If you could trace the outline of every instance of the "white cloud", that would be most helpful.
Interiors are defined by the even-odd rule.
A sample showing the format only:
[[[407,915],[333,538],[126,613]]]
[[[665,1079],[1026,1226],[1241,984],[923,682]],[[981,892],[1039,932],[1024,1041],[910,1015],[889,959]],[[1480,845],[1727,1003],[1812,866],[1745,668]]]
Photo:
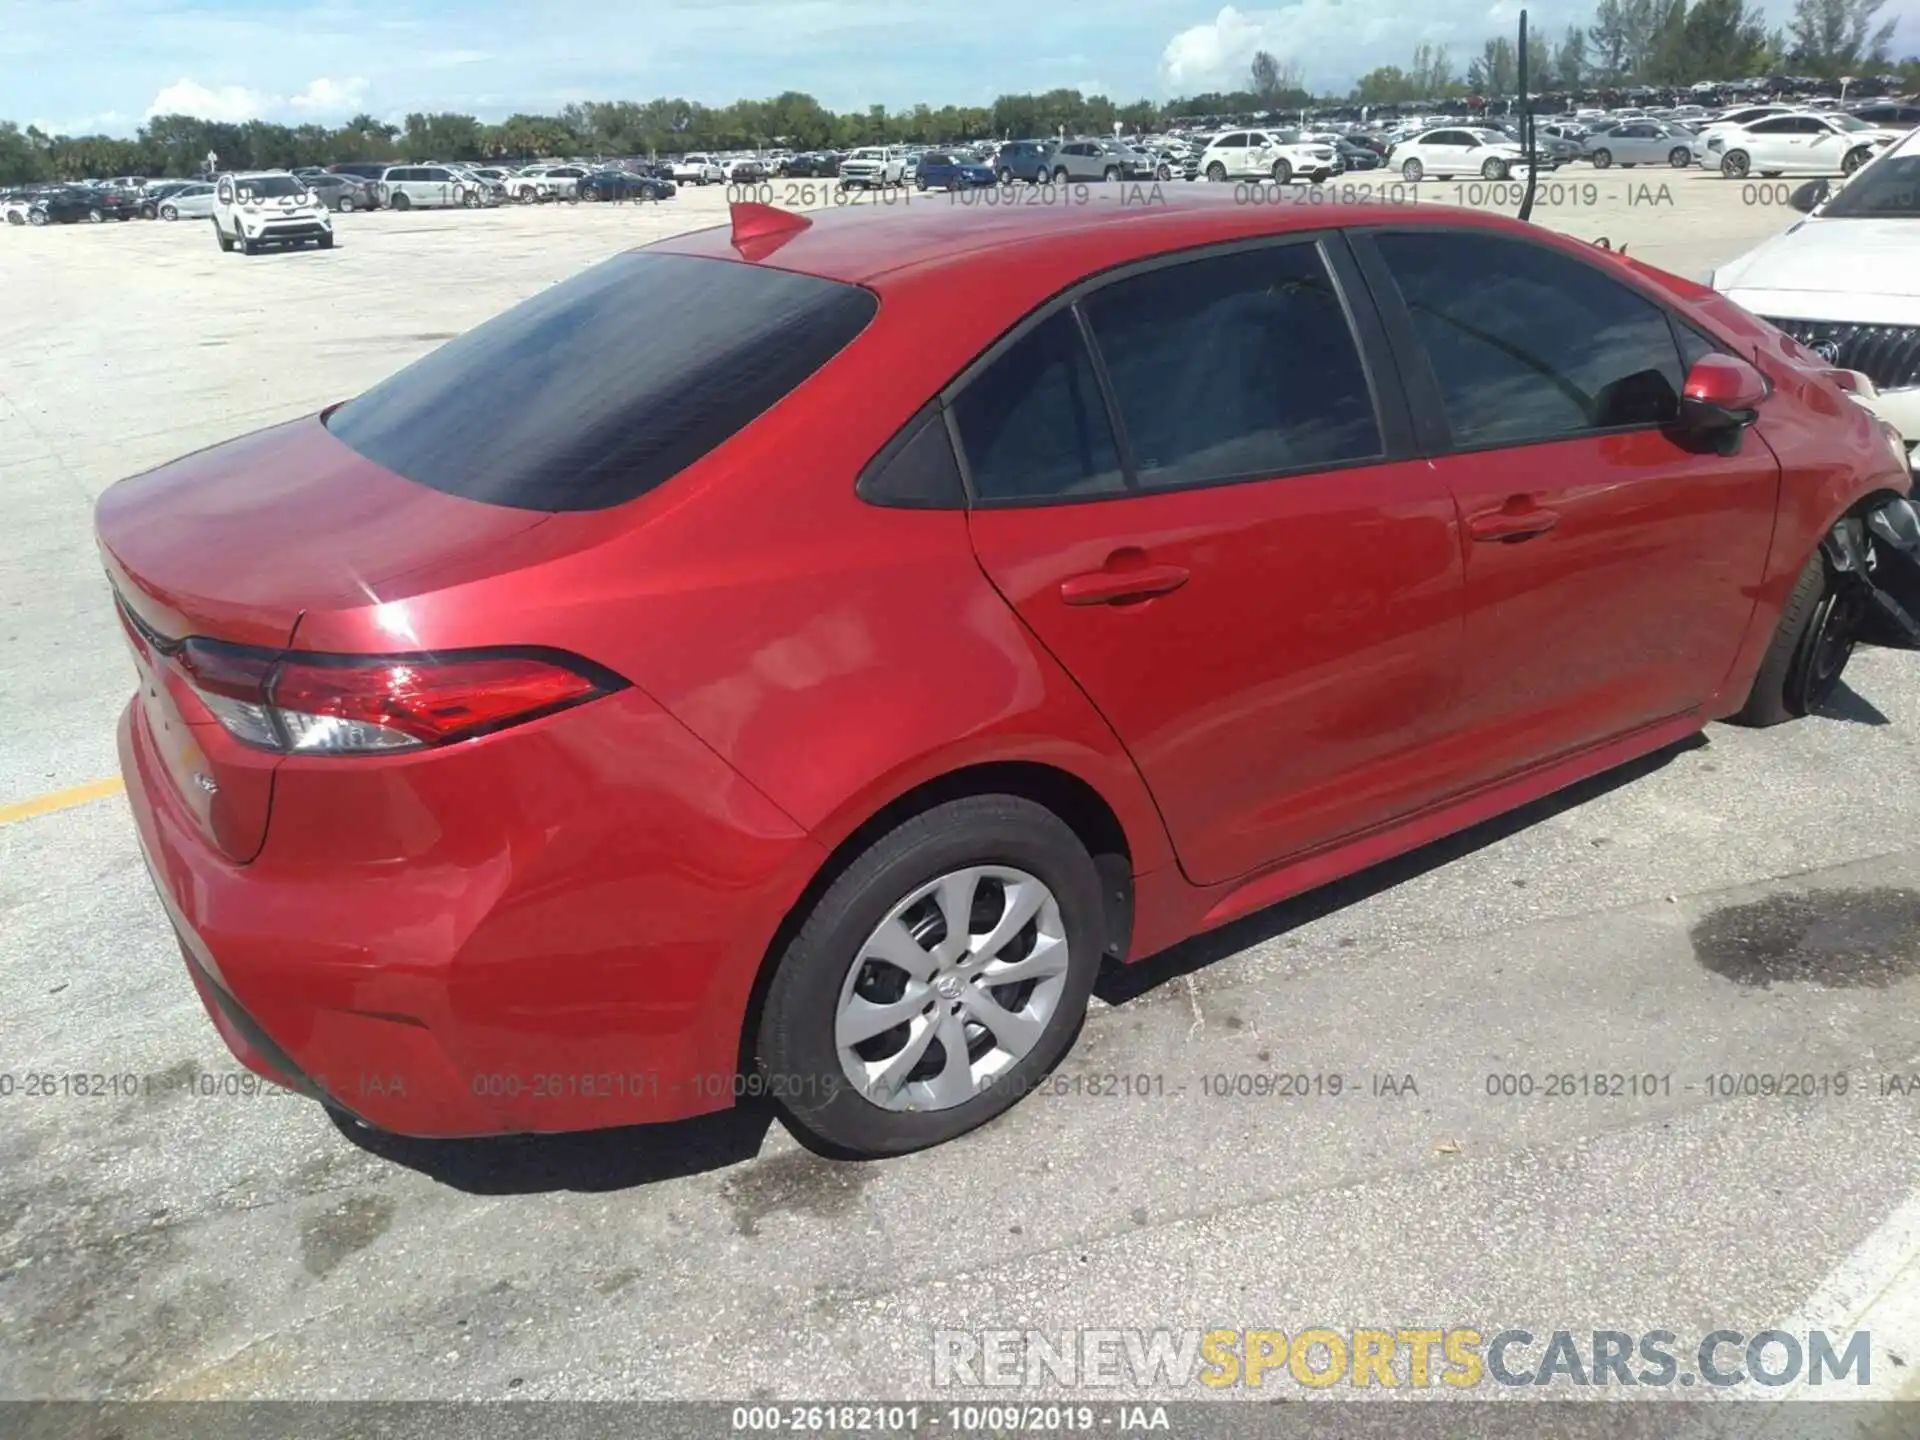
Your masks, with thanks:
[[[242,86],[233,85],[211,88],[189,78],[183,78],[159,91],[146,111],[146,118],[167,114],[183,114],[215,122],[239,123],[260,117],[274,102]]]
[[[311,81],[303,92],[290,98],[287,104],[293,110],[307,114],[330,115],[347,115],[360,107],[368,84],[366,79],[357,77],[339,80],[322,76]]]
[[[1431,16],[1417,28],[1404,15],[1397,0],[1303,0],[1276,10],[1242,11],[1227,5],[1211,21],[1183,30],[1165,45],[1159,69],[1163,90],[1171,95],[1246,88],[1254,52],[1265,49],[1283,64],[1298,64],[1304,85],[1311,90],[1344,89],[1352,77],[1376,64],[1405,64],[1419,39],[1447,39],[1457,27],[1441,16]]]
[[[368,80],[358,77],[339,79],[317,76],[303,90],[290,96],[268,94],[237,85],[209,86],[185,77],[161,90],[147,108],[145,119],[164,114],[183,114],[210,121],[236,123],[278,116],[303,118],[344,117],[363,107]]]

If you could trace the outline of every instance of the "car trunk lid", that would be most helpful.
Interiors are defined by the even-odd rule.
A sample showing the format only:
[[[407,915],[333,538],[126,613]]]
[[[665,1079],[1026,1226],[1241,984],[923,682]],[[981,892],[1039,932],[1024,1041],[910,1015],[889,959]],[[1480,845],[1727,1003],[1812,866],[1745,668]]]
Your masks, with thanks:
[[[226,731],[197,691],[182,647],[191,638],[278,652],[290,646],[305,611],[365,603],[382,582],[427,564],[480,553],[548,518],[542,512],[481,504],[409,482],[364,459],[330,436],[319,417],[308,417],[196,453],[109,488],[96,507],[96,535],[139,675],[138,704],[156,757],[177,798],[222,855],[241,864],[254,858],[264,841],[279,753],[247,745]]]

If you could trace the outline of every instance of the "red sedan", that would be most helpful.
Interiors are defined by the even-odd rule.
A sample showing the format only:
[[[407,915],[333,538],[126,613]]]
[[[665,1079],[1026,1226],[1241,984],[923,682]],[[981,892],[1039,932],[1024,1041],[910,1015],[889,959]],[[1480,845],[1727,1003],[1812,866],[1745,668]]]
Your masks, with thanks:
[[[1906,536],[1908,476],[1888,433],[1813,354],[1701,286],[1524,224],[1440,208],[1258,206],[1189,192],[1155,207],[918,206],[802,217],[741,205],[732,224],[622,254],[468,332],[355,399],[120,482],[98,503],[97,534],[141,677],[120,729],[121,761],[146,856],[213,1024],[245,1065],[374,1126],[426,1137],[565,1130],[680,1118],[767,1093],[811,1143],[845,1154],[897,1153],[952,1138],[1009,1107],[1070,1048],[1102,959],[1128,961],[1672,743],[1719,717],[1767,725],[1817,705],[1872,626],[1874,550]]]

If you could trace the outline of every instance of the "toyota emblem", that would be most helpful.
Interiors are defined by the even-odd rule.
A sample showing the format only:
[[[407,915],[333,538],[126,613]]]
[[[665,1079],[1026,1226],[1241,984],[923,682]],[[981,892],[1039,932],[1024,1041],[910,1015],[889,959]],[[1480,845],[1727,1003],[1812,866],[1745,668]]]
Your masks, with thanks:
[[[1838,363],[1840,348],[1838,342],[1831,340],[1822,340],[1811,345],[1811,349],[1824,360],[1830,364]]]

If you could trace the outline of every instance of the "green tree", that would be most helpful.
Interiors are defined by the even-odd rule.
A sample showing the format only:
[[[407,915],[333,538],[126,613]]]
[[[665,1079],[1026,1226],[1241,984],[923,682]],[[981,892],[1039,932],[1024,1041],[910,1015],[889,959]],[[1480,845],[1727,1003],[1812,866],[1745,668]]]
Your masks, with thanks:
[[[1587,32],[1578,25],[1569,26],[1555,53],[1552,68],[1553,85],[1566,90],[1577,90],[1586,83],[1590,67],[1588,57]]]
[[[1875,20],[1886,0],[1796,0],[1789,26],[1791,64],[1823,77],[1838,77],[1886,67],[1890,58],[1890,47],[1897,21],[1890,19],[1876,25]]]

